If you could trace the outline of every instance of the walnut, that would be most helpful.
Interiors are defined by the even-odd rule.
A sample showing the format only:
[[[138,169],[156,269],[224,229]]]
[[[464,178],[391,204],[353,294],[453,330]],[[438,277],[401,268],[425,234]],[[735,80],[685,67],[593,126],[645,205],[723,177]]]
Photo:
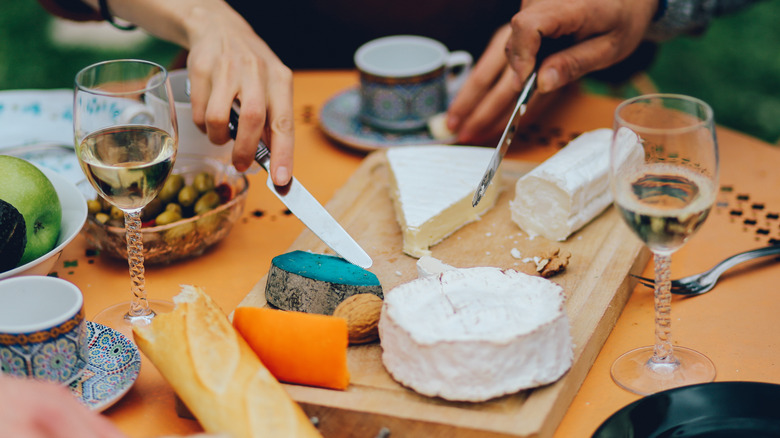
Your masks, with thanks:
[[[572,253],[566,252],[568,251],[561,252],[560,248],[556,248],[541,256],[536,263],[537,267],[537,271],[543,278],[549,278],[564,271],[568,264]]]
[[[340,317],[347,320],[349,345],[369,343],[378,340],[378,324],[383,303],[383,300],[373,294],[367,293],[361,293],[350,296],[336,307],[333,316]]]

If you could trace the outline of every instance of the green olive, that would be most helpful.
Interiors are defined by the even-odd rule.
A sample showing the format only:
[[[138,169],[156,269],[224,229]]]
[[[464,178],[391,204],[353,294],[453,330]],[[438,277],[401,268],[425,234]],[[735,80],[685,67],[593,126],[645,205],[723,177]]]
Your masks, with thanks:
[[[166,180],[163,186],[158,195],[158,199],[159,197],[163,203],[171,202],[176,199],[177,195],[184,185],[184,179],[182,175],[178,174],[171,174]]]
[[[109,220],[110,219],[109,215],[103,212],[99,212],[95,214],[95,218],[98,222],[102,224],[106,224]]]
[[[124,219],[124,213],[122,210],[115,206],[111,206],[110,210],[109,215],[111,219],[116,220],[123,221]]]
[[[196,215],[202,214],[208,211],[213,209],[219,205],[220,201],[219,195],[214,190],[210,190],[202,195],[197,201],[194,207],[194,211]]]
[[[215,188],[215,183],[214,176],[207,172],[199,172],[195,177],[192,185],[197,189],[199,193],[204,193]]]
[[[158,197],[156,197],[145,206],[142,211],[141,218],[142,222],[146,222],[156,217],[163,209],[163,201]]]
[[[92,215],[96,215],[98,213],[102,211],[102,207],[100,201],[96,199],[92,199],[87,201],[88,213]]]
[[[197,201],[198,195],[198,191],[192,186],[185,186],[179,191],[178,196],[178,202],[183,208],[190,207]]]
[[[167,204],[165,208],[165,211],[172,211],[180,215],[180,217],[183,213],[182,212],[182,207],[178,204],[174,202],[170,202],[172,203]]]
[[[166,225],[177,221],[182,219],[182,213],[171,210],[166,210],[161,213],[155,218],[156,225]]]

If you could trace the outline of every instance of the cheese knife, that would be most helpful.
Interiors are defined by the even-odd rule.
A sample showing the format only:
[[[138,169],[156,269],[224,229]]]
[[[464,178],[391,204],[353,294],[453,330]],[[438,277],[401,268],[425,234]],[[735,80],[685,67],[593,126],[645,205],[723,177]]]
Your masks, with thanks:
[[[287,207],[292,213],[318,237],[340,256],[349,262],[365,269],[370,268],[373,262],[371,258],[313,196],[305,188],[294,176],[286,186],[278,186],[273,183],[270,173],[270,151],[261,139],[254,160],[268,173],[267,186]],[[229,125],[230,136],[235,140],[238,126],[239,110],[238,105],[234,104],[230,114]]]
[[[513,140],[519,119],[524,115],[527,109],[527,105],[536,88],[538,69],[544,59],[549,55],[565,48],[572,44],[572,37],[568,36],[564,36],[556,39],[543,38],[537,53],[534,69],[525,82],[509,121],[496,147],[495,151],[481,180],[474,194],[471,205],[475,208],[482,198],[497,171],[502,160]]]

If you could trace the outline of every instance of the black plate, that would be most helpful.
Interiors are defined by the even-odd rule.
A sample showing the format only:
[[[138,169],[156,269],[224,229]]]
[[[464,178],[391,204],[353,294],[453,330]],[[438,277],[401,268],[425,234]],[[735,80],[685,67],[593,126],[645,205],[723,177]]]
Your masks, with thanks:
[[[688,386],[664,391],[645,397],[622,408],[606,420],[594,434],[594,438],[630,437],[635,438],[731,438],[740,437],[761,438],[780,438],[780,385],[756,382],[716,382]]]

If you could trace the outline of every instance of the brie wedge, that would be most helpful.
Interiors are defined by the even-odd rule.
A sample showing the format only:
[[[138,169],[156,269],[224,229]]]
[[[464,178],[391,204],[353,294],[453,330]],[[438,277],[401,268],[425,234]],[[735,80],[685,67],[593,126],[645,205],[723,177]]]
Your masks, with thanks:
[[[480,218],[482,214],[494,205],[499,192],[500,174],[496,175],[480,203],[474,208],[471,203],[474,193],[493,154],[493,149],[481,147],[433,145],[394,147],[386,151],[391,177],[390,194],[394,204],[397,220],[403,233],[403,252],[416,258],[431,254],[429,247],[438,243],[463,226]]]
[[[598,215],[613,202],[609,187],[610,145],[613,130],[606,128],[583,133],[550,158],[519,179],[516,184],[515,198],[510,203],[511,219],[532,238],[539,235],[551,240],[563,241]]]
[[[557,381],[571,366],[573,361],[573,348],[568,319],[563,307],[565,298],[561,287],[546,279],[513,271],[490,267],[447,270],[438,275],[420,278],[401,285],[386,293],[379,324],[383,363],[393,378],[402,384],[424,395],[441,397],[449,400],[478,402]]]

